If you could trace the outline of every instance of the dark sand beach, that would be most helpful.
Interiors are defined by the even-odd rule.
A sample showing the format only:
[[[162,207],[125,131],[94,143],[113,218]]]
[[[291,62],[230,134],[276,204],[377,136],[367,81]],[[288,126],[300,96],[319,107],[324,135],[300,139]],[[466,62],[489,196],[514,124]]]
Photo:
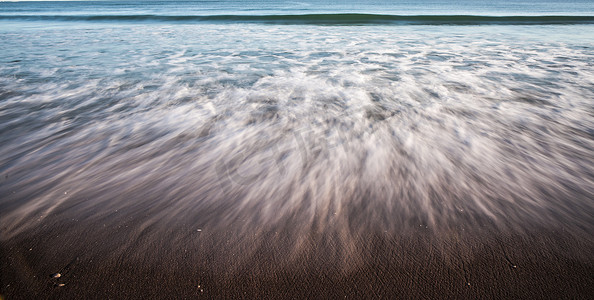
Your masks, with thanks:
[[[479,228],[444,232],[437,236],[424,226],[405,232],[362,232],[346,247],[338,234],[322,234],[314,228],[305,236],[296,237],[290,226],[257,230],[253,236],[246,236],[245,227],[229,228],[198,228],[191,226],[173,226],[155,236],[149,229],[139,234],[138,225],[143,222],[127,215],[117,215],[97,223],[80,222],[64,216],[46,219],[43,225],[3,242],[1,246],[1,293],[5,299],[183,299],[191,298],[232,299],[336,299],[341,298],[354,299],[590,299],[594,291],[594,242],[588,237],[572,235],[560,228],[533,228],[520,233],[501,232],[486,225]],[[297,248],[293,238],[301,238]]]

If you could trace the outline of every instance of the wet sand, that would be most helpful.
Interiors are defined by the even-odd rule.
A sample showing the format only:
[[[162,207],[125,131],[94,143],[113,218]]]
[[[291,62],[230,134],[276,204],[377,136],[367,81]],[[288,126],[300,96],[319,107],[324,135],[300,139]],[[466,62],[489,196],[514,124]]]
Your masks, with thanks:
[[[353,237],[352,249],[346,249],[339,237],[312,227],[307,235],[296,236],[290,224],[255,230],[253,236],[246,236],[245,224],[238,224],[236,228],[197,228],[193,225],[175,225],[162,231],[158,223],[144,228],[141,219],[123,213],[94,223],[81,221],[64,215],[48,216],[40,225],[2,242],[0,259],[1,269],[1,293],[4,299],[157,299],[208,298],[219,299],[258,298],[291,299],[386,298],[409,299],[416,298],[439,299],[447,298],[470,299],[484,298],[527,299],[588,299],[594,292],[594,244],[590,235],[569,233],[560,226],[526,228],[515,233],[495,228],[487,224],[478,228],[451,230],[438,234],[425,226],[400,232],[383,232],[368,230]],[[294,249],[298,238],[299,251]]]

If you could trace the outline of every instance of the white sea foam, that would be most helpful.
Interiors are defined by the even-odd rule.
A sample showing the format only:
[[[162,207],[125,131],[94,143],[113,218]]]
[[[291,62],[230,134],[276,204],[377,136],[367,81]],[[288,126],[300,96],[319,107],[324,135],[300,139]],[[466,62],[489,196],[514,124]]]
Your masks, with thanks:
[[[250,229],[289,223],[299,232],[338,232],[345,243],[370,230],[398,232],[420,225],[437,232],[491,222],[505,228],[553,224],[575,231],[591,231],[594,188],[593,142],[594,55],[592,42],[542,38],[519,43],[515,31],[469,28],[446,29],[394,27],[343,27],[199,26],[172,28],[161,26],[144,35],[128,27],[112,29],[125,40],[123,46],[78,48],[91,40],[106,41],[113,37],[96,31],[79,40],[70,39],[75,33],[57,30],[46,36],[28,36],[30,52],[20,62],[0,64],[0,115],[2,136],[0,150],[2,236],[6,238],[33,227],[50,214],[75,214],[84,220],[102,220],[117,210],[142,219],[139,232],[180,222],[195,224],[200,228],[221,227],[240,222]],[[49,35],[58,46],[50,46],[45,55],[57,59],[49,62],[32,51],[45,44]],[[17,36],[7,36],[8,49],[19,40]],[[546,33],[563,29],[541,28]],[[4,59],[17,57],[8,51]]]

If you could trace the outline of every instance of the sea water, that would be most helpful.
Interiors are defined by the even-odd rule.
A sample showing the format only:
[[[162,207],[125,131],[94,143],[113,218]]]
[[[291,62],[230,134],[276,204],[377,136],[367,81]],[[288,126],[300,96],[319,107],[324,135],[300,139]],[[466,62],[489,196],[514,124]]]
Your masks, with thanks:
[[[184,222],[209,227],[241,223],[269,226],[290,220],[293,228],[341,231],[347,236],[375,229],[396,232],[419,226],[438,232],[489,223],[508,228],[556,225],[572,231],[593,232],[594,191],[594,1],[427,1],[140,1],[0,2],[0,202],[1,234],[5,238],[41,225],[45,217],[59,212],[87,222],[119,212],[162,225]]]

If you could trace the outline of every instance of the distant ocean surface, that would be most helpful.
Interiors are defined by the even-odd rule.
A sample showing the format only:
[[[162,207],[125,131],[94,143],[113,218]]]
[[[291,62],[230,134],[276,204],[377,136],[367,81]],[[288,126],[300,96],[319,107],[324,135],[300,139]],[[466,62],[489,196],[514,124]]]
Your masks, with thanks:
[[[3,2],[0,14],[0,20],[55,21],[145,21],[204,23],[230,23],[243,22],[285,24],[482,24],[486,23],[507,24],[551,24],[594,23],[594,4],[588,0],[566,1],[553,0],[537,1],[476,1],[472,0],[452,1],[427,0],[423,1],[282,1],[212,1],[71,1]]]
[[[343,243],[367,230],[400,230],[421,225],[436,232],[477,226],[486,220],[503,228],[515,229],[554,224],[572,232],[594,232],[594,6],[594,0],[556,1],[255,1],[140,1],[0,2],[0,201],[1,237],[7,238],[42,225],[46,216],[65,211],[91,223],[116,211],[160,225],[184,222],[204,227],[243,223],[260,228],[292,220],[296,235],[313,228],[341,233]],[[158,207],[156,214],[144,213]]]
[[[161,15],[172,16],[195,15],[207,16],[220,15],[290,15],[313,14],[337,14],[352,13],[402,15],[470,15],[493,16],[539,16],[546,15],[569,16],[592,16],[594,9],[594,4],[588,0],[540,0],[536,1],[524,0],[513,1],[495,0],[462,0],[458,1],[438,0],[421,0],[417,1],[407,0],[384,0],[358,1],[350,0],[336,1],[328,0],[306,1],[287,1],[261,0],[247,1],[243,0],[227,1],[200,0],[190,1],[124,1],[2,1],[2,15]]]

